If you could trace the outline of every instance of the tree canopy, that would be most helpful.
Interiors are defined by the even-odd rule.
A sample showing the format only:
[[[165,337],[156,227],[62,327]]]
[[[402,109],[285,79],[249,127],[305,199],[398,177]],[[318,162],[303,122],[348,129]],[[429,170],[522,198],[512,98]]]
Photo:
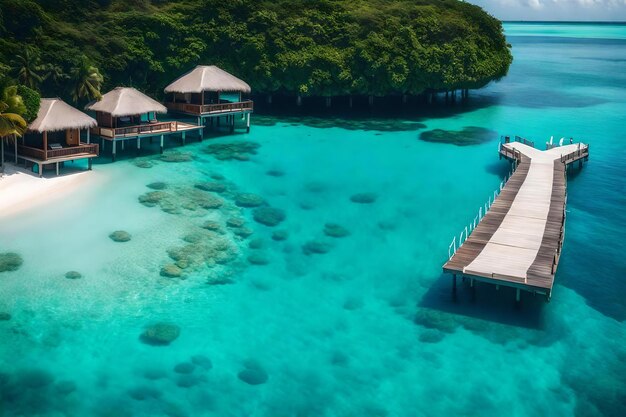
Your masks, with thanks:
[[[89,79],[107,90],[118,85],[131,85],[160,97],[163,87],[175,78],[198,64],[215,64],[248,82],[256,93],[276,93],[324,96],[349,94],[368,95],[418,94],[422,92],[481,87],[506,75],[512,59],[500,22],[476,6],[455,0],[135,0],[0,0],[0,62],[12,69],[12,77],[31,87],[37,87],[47,96],[81,97],[76,88],[76,78]]]

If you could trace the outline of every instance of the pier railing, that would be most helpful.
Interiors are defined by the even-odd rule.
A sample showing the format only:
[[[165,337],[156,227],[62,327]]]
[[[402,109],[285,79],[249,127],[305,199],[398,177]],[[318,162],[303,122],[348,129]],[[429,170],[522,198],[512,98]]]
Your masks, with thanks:
[[[493,192],[493,196],[489,196],[488,200],[479,208],[478,212],[472,221],[468,225],[463,228],[458,236],[454,236],[448,248],[448,259],[451,259],[455,255],[457,251],[465,242],[480,223],[487,213],[506,184],[516,171],[517,164],[513,164],[511,171],[508,173],[500,183],[498,188]]]
[[[91,132],[97,135],[110,138],[121,136],[131,136],[154,133],[171,132],[176,132],[178,129],[178,121],[172,121],[170,122],[150,123],[125,127],[115,128],[96,127],[91,129]]]
[[[24,156],[37,159],[38,160],[44,161],[46,158],[45,151],[41,149],[25,146],[21,145],[17,145],[17,150],[18,156]]]
[[[515,141],[518,142],[522,143],[526,145],[534,148],[534,142],[527,139],[519,136],[515,136]]]
[[[521,161],[521,152],[518,150],[504,146],[501,142],[499,145],[499,153],[503,156],[510,159],[517,161]]]
[[[560,159],[561,163],[567,164],[584,158],[588,158],[589,154],[589,144],[579,144],[578,149],[574,151],[567,154],[561,155]]]
[[[510,143],[513,141],[522,143],[526,145],[534,148],[535,146],[533,141],[527,139],[520,136],[513,136],[513,138],[511,141],[511,136],[501,136],[500,140],[500,144],[503,144]]]
[[[247,101],[212,104],[198,105],[200,104],[179,103],[167,102],[166,106],[169,110],[196,115],[198,116],[208,114],[232,113],[253,111],[253,101],[249,100]]]
[[[82,154],[92,154],[99,155],[99,144],[91,144],[81,143],[80,145],[67,147],[45,151],[41,149],[22,145],[18,145],[18,156],[23,156],[36,159],[40,161],[44,161],[56,158],[60,158]]]

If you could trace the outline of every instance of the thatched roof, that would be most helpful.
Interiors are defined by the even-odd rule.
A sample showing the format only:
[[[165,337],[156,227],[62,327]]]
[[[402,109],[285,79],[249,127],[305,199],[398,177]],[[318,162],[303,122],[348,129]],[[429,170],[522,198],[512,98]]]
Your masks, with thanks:
[[[133,88],[129,87],[117,87],[103,95],[99,101],[87,105],[86,109],[101,112],[108,113],[115,117],[119,117],[137,115],[151,112],[166,113],[167,109],[162,104]]]
[[[177,79],[165,88],[165,93],[199,93],[203,91],[226,92],[235,92],[250,93],[251,89],[249,85],[243,81],[223,70],[215,66],[198,66]]]
[[[62,101],[60,98],[42,98],[37,117],[28,127],[29,130],[41,133],[45,131],[60,131],[70,129],[85,129],[96,126],[97,122],[86,114]]]

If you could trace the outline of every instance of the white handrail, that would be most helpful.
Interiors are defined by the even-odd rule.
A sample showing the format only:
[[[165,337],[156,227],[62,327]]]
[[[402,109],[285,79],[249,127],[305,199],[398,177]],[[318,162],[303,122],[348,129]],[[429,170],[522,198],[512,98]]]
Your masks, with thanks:
[[[468,230],[466,226],[465,229],[460,233],[459,238],[459,246],[460,248],[466,239],[467,241],[468,234]],[[464,233],[465,235],[465,239],[463,239]]]
[[[474,231],[482,219],[487,213],[508,181],[512,176],[515,170],[513,168],[512,171],[505,176],[505,179],[500,182],[499,189],[494,190],[493,199],[489,196],[487,201],[484,205],[480,207],[478,213],[470,224],[463,229],[459,235],[459,249],[465,241],[469,238],[469,234]],[[456,237],[455,235],[448,249],[449,260],[457,251],[457,246]]]
[[[448,250],[449,260],[456,252],[456,236],[455,236],[452,241],[450,245]],[[451,252],[452,250],[452,254],[451,256]]]

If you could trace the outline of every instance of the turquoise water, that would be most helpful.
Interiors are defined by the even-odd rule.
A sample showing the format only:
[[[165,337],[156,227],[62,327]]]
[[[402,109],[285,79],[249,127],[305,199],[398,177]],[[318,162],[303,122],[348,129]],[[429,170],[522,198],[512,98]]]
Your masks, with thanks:
[[[502,416],[622,416],[626,414],[626,261],[623,234],[626,229],[626,146],[622,134],[626,121],[626,26],[607,32],[605,26],[551,26],[550,33],[542,26],[507,25],[515,59],[508,78],[472,95],[470,104],[408,120],[337,120],[334,127],[320,127],[321,120],[253,118],[252,133],[214,138],[167,151],[184,162],[165,162],[154,152],[108,164],[105,158],[93,171],[93,186],[67,199],[1,221],[0,252],[18,252],[25,262],[17,271],[0,273],[0,312],[9,312],[12,319],[0,322],[0,415],[83,416]],[[551,303],[524,293],[521,310],[514,309],[514,292],[478,285],[474,302],[468,288],[460,287],[458,303],[451,302],[449,277],[440,273],[450,240],[468,223],[508,171],[509,165],[496,157],[497,134],[519,134],[541,143],[552,135],[590,142],[591,161],[569,177],[566,240]],[[274,228],[254,221],[253,209],[236,207],[232,198],[242,192],[261,195],[269,206],[283,210],[287,218]],[[477,144],[463,146],[419,140],[421,133],[435,129],[458,131],[471,126]],[[146,326],[161,322],[177,325],[181,334],[167,346],[152,346],[139,339]],[[185,247],[190,262],[181,279],[160,276],[162,266],[175,262],[167,254]],[[210,146],[247,141],[259,146],[217,156],[237,158],[223,161],[207,151]],[[166,182],[159,205],[148,207],[138,201],[154,182]],[[242,239],[224,222],[241,216],[253,234]],[[339,239],[324,235],[325,223],[338,223],[350,232]],[[208,181],[221,183],[226,192],[212,194],[193,187]],[[107,235],[116,230],[127,230],[133,238],[125,243],[113,242]],[[370,192],[376,199],[372,204],[357,204],[350,196]],[[218,222],[224,235],[201,228],[209,220]],[[225,202],[219,209],[206,209],[216,196]],[[83,278],[71,280],[63,275],[75,269]],[[286,240],[273,240],[276,230],[287,233]],[[223,247],[218,257],[212,245],[219,241]]]

